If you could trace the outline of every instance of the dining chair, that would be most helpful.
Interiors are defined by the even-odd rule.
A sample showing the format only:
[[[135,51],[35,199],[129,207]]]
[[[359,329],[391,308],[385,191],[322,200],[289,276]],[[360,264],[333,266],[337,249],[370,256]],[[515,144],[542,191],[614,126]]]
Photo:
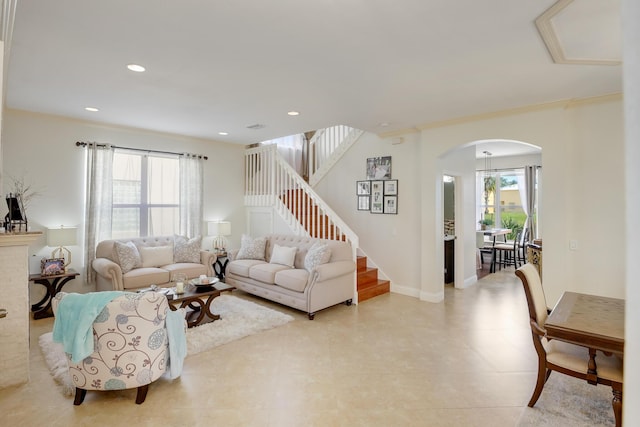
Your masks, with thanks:
[[[485,240],[485,236],[483,231],[476,231],[476,238],[477,260],[477,269],[482,269],[484,262],[484,253],[492,253],[492,246],[487,246],[487,242]]]
[[[515,274],[522,282],[526,297],[534,346],[538,356],[538,367],[537,382],[528,406],[533,408],[542,392],[543,388],[552,371],[557,372],[584,380],[594,385],[600,384],[612,387],[613,396],[612,404],[617,427],[621,427],[622,407],[623,362],[618,355],[608,355],[602,352],[597,351],[596,379],[589,372],[590,348],[557,340],[550,340],[546,338],[545,322],[550,311],[547,307],[544,291],[537,269],[531,263],[527,263],[516,270]]]
[[[529,228],[525,227],[520,235],[518,242],[517,254],[520,265],[525,264],[526,260],[526,244],[529,238]]]
[[[501,243],[497,243],[494,247],[495,256],[496,260],[495,261],[500,268],[508,266],[513,264],[517,269],[519,264],[518,249],[518,243],[521,237],[521,232],[517,232],[516,237],[513,241],[509,242]],[[495,266],[494,269],[495,272]]]

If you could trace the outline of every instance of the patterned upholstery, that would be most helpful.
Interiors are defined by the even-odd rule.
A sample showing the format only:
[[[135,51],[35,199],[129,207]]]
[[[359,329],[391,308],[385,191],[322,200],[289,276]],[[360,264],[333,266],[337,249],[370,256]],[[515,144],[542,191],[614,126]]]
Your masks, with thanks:
[[[79,405],[82,401],[87,390],[116,390],[138,388],[136,403],[142,403],[145,399],[148,385],[166,372],[169,355],[165,319],[169,308],[167,299],[163,294],[152,292],[143,293],[126,293],[108,303],[93,323],[94,353],[76,365],[71,360],[71,356],[67,354],[71,379],[76,387],[76,396],[74,404]],[[67,293],[61,292],[54,297],[53,308],[55,313],[59,303]]]

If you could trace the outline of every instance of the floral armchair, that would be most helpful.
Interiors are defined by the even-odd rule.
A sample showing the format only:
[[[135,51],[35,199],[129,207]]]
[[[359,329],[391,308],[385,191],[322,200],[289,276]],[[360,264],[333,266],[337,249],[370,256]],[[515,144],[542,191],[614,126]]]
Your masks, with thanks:
[[[78,363],[73,363],[71,355],[67,354],[70,377],[76,388],[74,405],[79,405],[83,402],[87,390],[116,390],[137,388],[136,404],[141,404],[145,400],[149,384],[164,374],[167,369],[169,355],[167,331],[165,324],[169,308],[167,298],[162,294],[153,292],[125,293],[109,302],[94,321],[93,326],[94,352]],[[60,301],[68,294],[62,292],[57,294],[52,303],[54,313],[58,311]]]

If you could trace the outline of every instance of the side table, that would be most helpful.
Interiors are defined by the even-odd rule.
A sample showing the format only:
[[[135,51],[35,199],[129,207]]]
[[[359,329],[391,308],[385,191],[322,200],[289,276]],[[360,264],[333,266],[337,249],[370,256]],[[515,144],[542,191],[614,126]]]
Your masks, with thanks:
[[[226,267],[229,261],[228,257],[226,252],[224,253],[217,254],[217,258],[213,266],[214,271],[219,279],[222,281],[224,280],[225,276]],[[221,260],[224,259],[224,262]]]
[[[68,269],[65,273],[54,275],[31,274],[28,279],[37,284],[43,285],[46,289],[46,293],[42,299],[37,303],[32,305],[31,309],[34,319],[39,319],[54,316],[51,307],[51,301],[59,291],[60,292],[65,284],[80,274],[72,269]]]

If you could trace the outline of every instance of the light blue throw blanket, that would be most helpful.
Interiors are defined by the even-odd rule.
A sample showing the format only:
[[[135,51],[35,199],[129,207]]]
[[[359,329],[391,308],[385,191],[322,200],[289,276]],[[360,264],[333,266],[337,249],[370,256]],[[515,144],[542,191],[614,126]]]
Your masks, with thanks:
[[[183,308],[176,311],[168,311],[166,318],[166,325],[169,348],[169,358],[170,378],[173,379],[177,378],[181,375],[184,359],[187,353],[187,343],[185,329],[185,313]]]
[[[61,299],[56,312],[53,330],[53,341],[62,343],[65,352],[70,354],[73,363],[78,363],[93,353],[94,349],[93,332],[93,322],[107,304],[115,298],[125,293],[121,291],[105,291],[84,294],[70,293]]]

